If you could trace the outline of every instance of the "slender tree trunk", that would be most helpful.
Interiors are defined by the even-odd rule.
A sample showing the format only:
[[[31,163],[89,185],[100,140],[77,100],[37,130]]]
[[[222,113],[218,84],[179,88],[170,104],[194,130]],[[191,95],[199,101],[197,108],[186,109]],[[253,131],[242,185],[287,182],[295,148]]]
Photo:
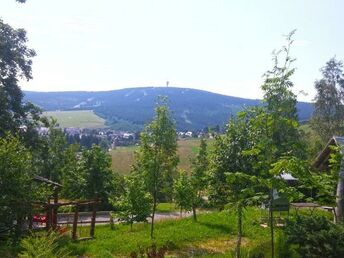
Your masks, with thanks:
[[[194,204],[192,205],[193,217],[194,221],[197,222],[196,208]]]
[[[182,208],[180,208],[180,218],[182,218]]]
[[[235,250],[236,256],[236,258],[240,258],[241,243],[242,235],[242,206],[240,202],[237,207],[238,225],[237,239],[236,252]]]
[[[273,189],[271,189],[271,195],[269,211],[270,228],[271,242],[271,257],[274,258],[274,230],[273,213]]]
[[[152,240],[154,237],[154,222],[156,207],[157,204],[156,193],[154,193],[153,202],[153,208],[152,217],[151,226],[151,230],[150,235]]]

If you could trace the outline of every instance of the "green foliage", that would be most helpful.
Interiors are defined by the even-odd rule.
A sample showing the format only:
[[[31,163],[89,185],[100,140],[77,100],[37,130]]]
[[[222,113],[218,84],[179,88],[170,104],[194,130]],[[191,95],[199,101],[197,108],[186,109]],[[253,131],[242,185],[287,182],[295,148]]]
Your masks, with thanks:
[[[201,206],[203,202],[202,195],[204,195],[206,190],[208,186],[208,182],[209,160],[207,149],[207,141],[202,137],[197,155],[194,159],[191,159],[192,167],[191,176],[190,180],[191,180],[193,200],[192,201],[192,207],[193,211],[194,219],[197,220],[196,209]]]
[[[210,199],[214,204],[220,208],[223,208],[228,202],[228,198],[230,194],[230,186],[228,185],[226,173],[230,172],[234,173],[240,171],[246,171],[253,174],[255,171],[252,166],[253,164],[252,155],[246,155],[246,151],[252,149],[252,143],[250,135],[250,128],[247,124],[247,118],[241,116],[236,119],[232,118],[226,128],[225,134],[222,136],[217,136],[215,141],[214,148],[211,154],[210,175]]]
[[[173,181],[179,159],[176,153],[177,151],[177,136],[175,126],[170,117],[169,110],[166,104],[163,102],[156,107],[156,115],[153,121],[145,127],[144,131],[141,134],[141,140],[139,148],[136,154],[136,159],[137,163],[134,169],[143,178],[146,188],[153,198],[152,225],[151,236],[153,238],[154,218],[157,202],[160,200],[171,200],[173,191]]]
[[[137,175],[133,175],[125,178],[125,183],[124,192],[119,196],[115,196],[110,199],[110,201],[113,205],[115,210],[114,213],[116,217],[125,222],[131,225],[135,222],[147,222],[147,218],[150,216],[151,210],[151,204],[152,202],[151,197],[145,189],[143,182]]]
[[[201,137],[200,147],[199,145],[199,150],[196,157],[195,158],[191,160],[192,167],[191,176],[191,182],[198,196],[200,196],[203,191],[207,188],[208,183],[208,179],[209,161],[207,149],[207,143],[205,139]]]
[[[321,70],[323,78],[315,82],[315,89],[317,90],[317,94],[315,98],[315,110],[311,122],[311,126],[320,136],[324,145],[332,136],[341,135],[344,133],[343,118],[344,120],[343,99],[344,80],[343,67],[343,63],[332,57]]]
[[[47,137],[42,137],[41,141],[42,141],[41,147],[38,149],[36,159],[37,163],[35,164],[40,171],[38,173],[42,176],[56,182],[61,182],[62,180],[63,168],[64,170],[66,160],[65,157],[65,152],[68,146],[67,143],[66,138],[64,134],[60,129],[55,127],[55,121],[53,119],[49,128],[49,133]]]
[[[177,205],[180,209],[181,211],[183,210],[188,211],[192,209],[194,201],[196,198],[196,193],[192,185],[190,178],[185,171],[179,171],[179,176],[175,179],[174,184],[174,198]]]
[[[312,179],[312,186],[315,190],[315,197],[318,202],[326,205],[335,206],[336,190],[338,181],[338,177],[341,164],[342,160],[342,156],[341,152],[340,147],[334,146],[330,146],[331,153],[329,157],[329,166],[330,170],[329,173],[314,173]]]
[[[111,158],[101,147],[97,145],[93,145],[90,150],[84,150],[82,153],[81,164],[82,162],[82,168],[84,171],[85,179],[85,194],[84,198],[89,199],[94,199],[99,198],[102,202],[103,209],[109,207],[108,198],[113,193],[114,189],[114,175],[111,169]]]
[[[31,202],[34,196],[32,181],[33,176],[32,163],[32,158],[30,153],[17,138],[7,134],[5,137],[0,138],[0,197],[0,229],[10,229],[18,238],[21,233],[24,218],[30,214],[31,208]]]
[[[295,220],[290,220],[286,228],[285,232],[288,244],[295,245],[297,251],[301,257],[319,257],[338,258],[344,256],[344,229],[343,225],[336,225],[330,222],[327,218],[320,216],[297,216]]]
[[[0,19],[0,46],[1,44],[0,58],[0,136],[2,136],[8,131],[13,133],[30,134],[34,133],[34,128],[40,119],[39,117],[40,111],[30,103],[22,103],[23,95],[18,83],[19,79],[24,79],[28,80],[32,79],[31,67],[32,63],[32,59],[35,55],[34,51],[26,46],[27,40],[25,29],[14,29],[9,25],[5,23]],[[20,130],[20,127],[27,128],[24,130]]]
[[[83,166],[82,158],[80,158],[80,146],[76,144],[73,144],[68,146],[68,147],[65,151],[63,156],[64,160],[63,161],[64,165],[61,170],[62,176],[61,182],[63,186],[61,194],[64,198],[71,199],[81,199],[85,197],[86,193],[85,194],[86,188],[86,172]]]
[[[52,232],[46,235],[31,235],[22,239],[20,245],[23,251],[19,254],[19,258],[66,258],[71,257],[69,251],[62,247],[65,241],[71,241],[62,236],[60,236],[56,233]]]

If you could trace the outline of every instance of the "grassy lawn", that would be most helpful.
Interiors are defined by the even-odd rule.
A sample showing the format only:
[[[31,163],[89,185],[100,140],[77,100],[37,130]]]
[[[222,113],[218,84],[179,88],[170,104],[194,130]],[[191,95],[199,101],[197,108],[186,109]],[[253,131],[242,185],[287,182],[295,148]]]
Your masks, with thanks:
[[[71,127],[88,128],[102,128],[106,127],[105,124],[105,120],[102,118],[96,115],[93,111],[89,110],[82,110],[80,111],[62,111],[44,112],[43,115],[48,117],[52,117],[56,119],[59,124],[61,128]]]
[[[112,158],[112,170],[124,175],[129,173],[132,165],[134,164],[134,152],[137,148],[137,146],[129,146],[125,147],[117,147],[116,149],[109,151]],[[178,168],[187,171],[191,171],[191,164],[190,159],[195,157],[197,155],[200,143],[200,139],[190,139],[186,140],[178,140],[178,153],[180,160]],[[213,141],[211,138],[208,142],[211,147]]]
[[[157,212],[162,213],[166,213],[179,211],[179,209],[177,208],[175,203],[159,203],[157,206]]]
[[[198,215],[198,222],[194,222],[191,218],[185,218],[177,220],[167,220],[156,223],[155,232],[155,242],[158,247],[165,246],[168,248],[168,257],[208,257],[228,257],[229,251],[234,249],[236,237],[236,219],[235,214],[227,211],[222,212],[214,212]],[[149,235],[150,229],[150,224],[135,224],[132,232],[128,225],[119,225],[112,231],[109,226],[97,226],[95,239],[84,242],[72,243],[68,243],[68,249],[72,251],[74,255],[82,255],[88,257],[126,257],[133,251],[137,251],[141,248],[146,248],[152,245]],[[243,246],[250,248],[254,248],[263,249],[264,253],[268,252],[269,228],[263,228],[259,226],[260,212],[254,208],[249,208],[246,214],[244,224],[244,233]]]

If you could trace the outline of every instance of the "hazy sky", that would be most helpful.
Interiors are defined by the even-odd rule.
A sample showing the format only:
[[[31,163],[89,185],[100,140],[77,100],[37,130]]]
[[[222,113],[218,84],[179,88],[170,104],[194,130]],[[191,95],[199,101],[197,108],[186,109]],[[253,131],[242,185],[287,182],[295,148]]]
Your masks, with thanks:
[[[284,42],[283,36],[293,29],[297,29],[292,56],[298,59],[295,63],[297,70],[293,78],[295,85],[294,92],[305,91],[309,96],[299,96],[299,100],[311,100],[314,96],[313,82],[321,76],[319,70],[327,60],[335,55],[340,59],[344,58],[344,33],[343,21],[344,1],[321,0],[255,0],[121,0],[27,0],[27,4],[19,4],[12,0],[0,0],[0,17],[12,26],[25,28],[28,32],[29,46],[35,49],[38,55],[34,59],[33,72],[34,80],[21,83],[24,90],[47,91],[84,90],[107,90],[140,86],[164,86],[168,80],[171,86],[195,88],[236,96],[252,98],[261,98],[262,94],[260,88],[263,73],[272,66],[271,59],[272,50],[280,47]]]

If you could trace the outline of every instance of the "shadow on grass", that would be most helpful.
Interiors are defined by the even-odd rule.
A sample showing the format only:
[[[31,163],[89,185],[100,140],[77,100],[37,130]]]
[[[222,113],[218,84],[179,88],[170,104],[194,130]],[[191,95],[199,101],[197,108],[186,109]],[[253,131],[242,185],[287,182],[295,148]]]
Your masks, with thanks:
[[[199,221],[201,222],[196,222],[200,225],[205,226],[211,229],[214,229],[222,233],[232,234],[233,233],[233,229],[228,225],[221,224],[217,223],[205,222]]]

